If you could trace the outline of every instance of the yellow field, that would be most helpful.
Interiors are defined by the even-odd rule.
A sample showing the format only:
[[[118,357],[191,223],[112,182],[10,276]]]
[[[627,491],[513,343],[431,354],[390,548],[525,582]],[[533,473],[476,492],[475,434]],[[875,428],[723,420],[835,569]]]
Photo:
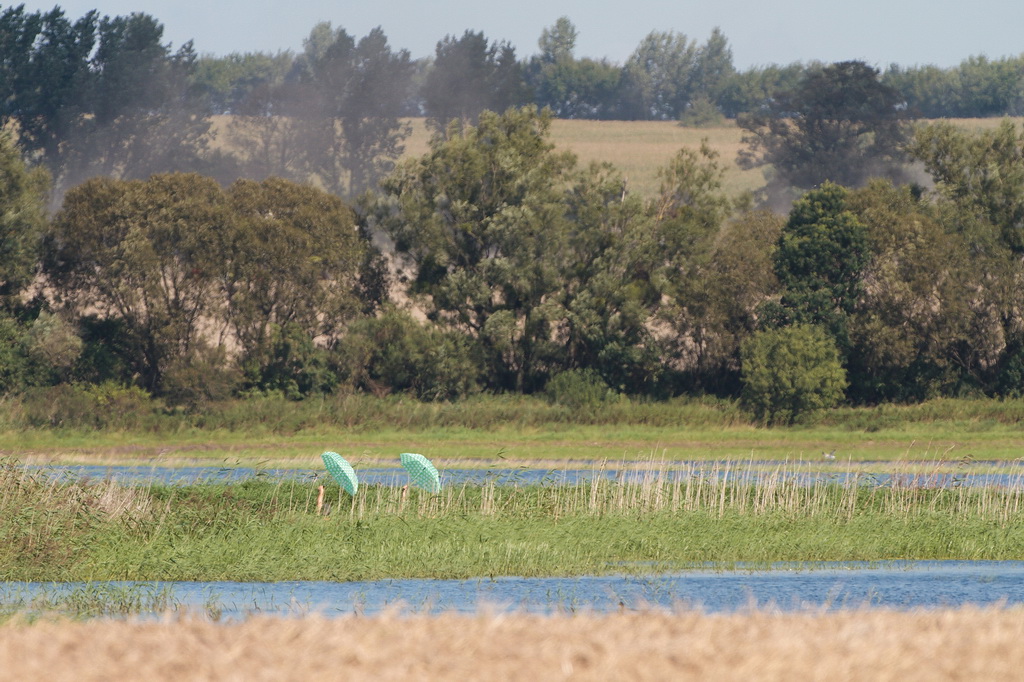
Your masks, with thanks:
[[[734,162],[742,146],[742,130],[731,121],[717,127],[701,128],[684,127],[673,121],[602,121],[557,119],[552,122],[551,139],[557,147],[573,151],[578,156],[581,167],[593,161],[612,163],[626,177],[630,191],[645,196],[652,196],[658,189],[657,173],[681,147],[697,149],[706,137],[711,148],[720,153],[719,161],[727,169],[723,188],[732,195],[759,188],[765,183],[761,169],[745,171],[739,169]],[[428,150],[429,134],[423,119],[411,119],[413,133],[406,143],[406,156],[420,156]]]
[[[603,121],[554,119],[551,128],[551,139],[558,148],[571,150],[578,156],[581,166],[593,161],[610,162],[626,177],[630,191],[643,196],[653,196],[658,190],[658,172],[681,147],[697,149],[705,138],[710,147],[719,153],[719,161],[725,167],[724,190],[732,196],[761,188],[765,183],[763,169],[741,170],[736,165],[737,154],[744,146],[741,141],[743,131],[731,120],[719,126],[703,128],[685,127],[674,121]],[[413,134],[406,140],[404,158],[419,156],[427,152],[430,135],[423,118],[408,119]],[[973,132],[979,132],[996,128],[1004,119],[999,118],[979,119],[942,119]],[[214,130],[222,134],[230,117],[217,115],[214,119]],[[223,135],[212,146],[218,149],[223,143]]]
[[[991,117],[989,118],[958,118],[936,119],[921,121],[923,123],[949,123],[975,133],[991,130],[996,128],[1002,124],[1004,120],[1011,120],[1016,126],[1024,122],[1024,117]]]
[[[283,619],[257,617],[239,624],[221,625],[201,621],[157,622],[96,621],[80,623],[8,624],[0,627],[0,679],[7,680],[343,680],[795,680],[1017,680],[1024,669],[1024,612],[1018,609],[966,609],[913,612],[865,611],[827,613],[708,615],[693,612],[566,616],[506,615],[502,614],[366,617]]]

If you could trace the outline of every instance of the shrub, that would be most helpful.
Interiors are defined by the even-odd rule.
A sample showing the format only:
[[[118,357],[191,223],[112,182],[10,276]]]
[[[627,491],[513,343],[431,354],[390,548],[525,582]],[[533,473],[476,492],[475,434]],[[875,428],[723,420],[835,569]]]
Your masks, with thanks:
[[[698,96],[693,100],[682,114],[680,118],[681,125],[689,127],[712,127],[722,125],[726,119],[715,103],[708,96]]]
[[[614,393],[597,371],[591,369],[575,369],[561,372],[553,376],[548,382],[545,388],[545,394],[550,402],[575,409],[593,407],[605,402]]]
[[[23,417],[27,426],[34,427],[102,429],[135,429],[146,426],[163,407],[161,403],[153,400],[145,390],[137,387],[125,387],[108,382],[98,385],[83,386],[67,384],[26,390],[22,398]]]
[[[392,392],[408,392],[423,400],[452,400],[461,398],[479,391],[479,364],[474,361],[470,340],[458,332],[443,330],[431,324],[421,324],[407,312],[388,306],[379,317],[364,318],[353,324],[338,350],[340,361],[354,387],[380,395]]]
[[[339,384],[338,374],[332,365],[329,351],[317,345],[307,332],[297,324],[289,323],[282,326],[273,326],[270,346],[262,353],[249,357],[244,364],[248,388],[264,392],[279,391],[291,400],[299,400],[306,396],[332,392]]]
[[[53,384],[66,379],[82,353],[83,342],[73,326],[60,317],[44,311],[37,318],[29,327],[26,336],[26,343],[29,356],[38,366],[40,376],[47,375]]]
[[[756,332],[741,345],[742,402],[763,423],[786,425],[811,416],[818,410],[835,406],[843,400],[847,381],[835,343],[821,328],[811,325],[794,326]]]
[[[162,379],[162,395],[169,406],[183,406],[192,412],[212,401],[222,401],[230,398],[241,379],[241,373],[229,359],[223,346],[214,348],[201,343],[187,355],[176,358],[164,372]]]

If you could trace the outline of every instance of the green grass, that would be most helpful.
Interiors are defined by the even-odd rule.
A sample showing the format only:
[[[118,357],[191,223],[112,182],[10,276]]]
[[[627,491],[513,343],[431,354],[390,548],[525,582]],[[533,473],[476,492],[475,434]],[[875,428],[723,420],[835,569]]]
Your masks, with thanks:
[[[823,482],[805,487],[790,480],[802,467],[782,464],[756,484],[736,481],[743,463],[691,465],[686,477],[670,476],[670,466],[652,462],[640,482],[601,479],[577,485],[449,486],[438,495],[384,486],[363,486],[355,499],[329,485],[330,516],[316,514],[317,483],[256,479],[239,484],[180,487],[123,488],[113,484],[53,483],[8,461],[0,471],[0,580],[63,581],[136,580],[369,580],[387,578],[465,578],[502,575],[555,576],[632,572],[653,573],[706,564],[915,559],[1024,559],[1024,528],[1017,521],[1024,503],[1022,481],[1004,488],[930,487],[930,478],[879,487],[868,474],[848,484]]]
[[[162,411],[157,403],[105,416],[101,405],[84,412],[62,411],[58,401],[45,402],[57,425],[33,418],[30,407],[9,399],[0,417],[0,453],[32,463],[127,463],[295,466],[320,466],[320,452],[334,449],[357,465],[393,461],[401,451],[418,451],[446,465],[485,466],[523,462],[546,464],[577,460],[630,461],[653,458],[672,460],[739,460],[760,459],[821,461],[821,452],[835,450],[840,461],[898,461],[1018,460],[1024,453],[1024,400],[938,400],[918,405],[839,409],[823,414],[817,422],[788,428],[760,428],[731,401],[680,399],[662,402],[620,401],[577,411],[536,398],[517,396],[480,396],[456,403],[422,403],[407,399],[348,395],[295,402],[270,398],[211,405],[194,415]]]

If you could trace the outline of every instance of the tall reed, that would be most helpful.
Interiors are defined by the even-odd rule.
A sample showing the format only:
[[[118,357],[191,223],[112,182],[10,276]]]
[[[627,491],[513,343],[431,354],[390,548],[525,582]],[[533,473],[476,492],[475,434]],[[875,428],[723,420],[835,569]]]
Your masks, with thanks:
[[[640,562],[650,570],[710,561],[808,561],[893,559],[1024,559],[1024,530],[1018,522],[1024,503],[1024,481],[1018,471],[1002,485],[977,486],[972,473],[947,474],[944,464],[933,471],[897,470],[884,476],[838,470],[824,474],[799,461],[762,468],[750,462],[725,461],[706,465],[649,462],[632,469],[610,471],[599,464],[579,483],[505,484],[492,479],[479,484],[446,485],[439,494],[389,485],[364,485],[355,497],[327,482],[329,515],[317,514],[317,486],[323,481],[257,478],[243,482],[131,488],[103,482],[51,480],[8,463],[0,469],[0,580],[128,579],[133,580],[349,580],[391,577],[466,577],[486,575],[568,575],[611,571]]]
[[[750,469],[745,462],[726,461],[707,464],[689,463],[619,470],[609,476],[601,464],[582,483],[547,485],[505,485],[495,480],[447,487],[435,495],[388,486],[365,486],[354,501],[338,488],[338,513],[345,519],[357,521],[392,514],[431,517],[471,514],[487,517],[545,515],[554,517],[694,513],[707,513],[720,518],[728,513],[753,516],[772,515],[850,519],[861,513],[885,514],[901,518],[924,514],[945,514],[957,517],[977,517],[1005,524],[1017,518],[1024,506],[1024,469],[1010,473],[1002,485],[975,485],[970,474],[940,473],[941,464],[935,465],[935,471],[923,473],[896,470],[884,476],[842,471],[821,473],[800,462],[782,462],[767,470]]]

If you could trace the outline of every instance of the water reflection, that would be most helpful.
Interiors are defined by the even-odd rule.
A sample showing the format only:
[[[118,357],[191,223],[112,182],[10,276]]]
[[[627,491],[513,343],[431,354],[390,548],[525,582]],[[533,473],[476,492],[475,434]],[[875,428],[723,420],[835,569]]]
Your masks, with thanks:
[[[329,616],[376,613],[394,607],[410,613],[475,612],[481,608],[546,614],[583,611],[600,613],[627,610],[698,608],[711,613],[730,613],[754,607],[783,610],[873,608],[911,609],[973,605],[1016,605],[1024,603],[1024,562],[919,561],[878,563],[779,564],[766,569],[717,570],[713,568],[655,575],[586,576],[571,578],[536,578],[504,577],[469,580],[390,580],[366,582],[294,582],[260,583],[214,582],[120,583],[116,585],[170,588],[174,608],[230,620],[254,614],[301,615],[314,612]],[[7,604],[42,591],[71,593],[83,584],[0,583],[0,603]]]

